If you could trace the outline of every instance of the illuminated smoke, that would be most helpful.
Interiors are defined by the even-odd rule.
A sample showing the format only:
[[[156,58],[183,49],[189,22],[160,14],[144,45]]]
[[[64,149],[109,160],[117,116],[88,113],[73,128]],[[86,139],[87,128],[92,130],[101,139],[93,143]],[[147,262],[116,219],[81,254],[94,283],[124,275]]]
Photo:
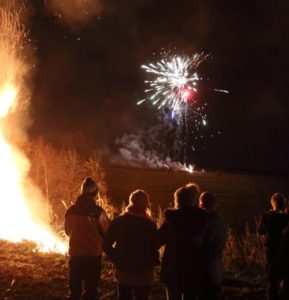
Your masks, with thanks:
[[[142,167],[158,168],[162,169],[180,171],[186,171],[190,173],[194,172],[194,166],[180,163],[178,160],[179,153],[178,153],[180,145],[178,143],[179,141],[175,138],[174,127],[167,123],[165,127],[163,122],[158,125],[153,126],[146,130],[140,129],[131,134],[126,134],[116,140],[116,144],[118,148],[118,156],[113,158],[113,163]]]
[[[89,23],[92,19],[100,15],[102,11],[102,5],[100,0],[46,0],[46,4],[47,8],[64,22],[68,24],[74,28],[82,27]]]

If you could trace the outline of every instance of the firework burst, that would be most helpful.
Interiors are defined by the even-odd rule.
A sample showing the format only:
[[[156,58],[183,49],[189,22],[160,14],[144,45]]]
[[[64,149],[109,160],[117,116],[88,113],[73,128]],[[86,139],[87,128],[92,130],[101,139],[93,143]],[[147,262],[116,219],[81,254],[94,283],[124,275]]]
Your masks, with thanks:
[[[176,55],[167,56],[158,62],[156,63],[151,63],[141,66],[145,71],[153,77],[151,80],[144,81],[148,88],[145,91],[146,95],[145,99],[140,100],[137,104],[140,104],[148,100],[159,109],[162,108],[169,108],[172,112],[172,116],[179,114],[186,108],[188,103],[195,101],[195,95],[197,92],[197,84],[200,79],[197,70],[199,65],[209,56],[203,53],[193,54],[192,57]]]

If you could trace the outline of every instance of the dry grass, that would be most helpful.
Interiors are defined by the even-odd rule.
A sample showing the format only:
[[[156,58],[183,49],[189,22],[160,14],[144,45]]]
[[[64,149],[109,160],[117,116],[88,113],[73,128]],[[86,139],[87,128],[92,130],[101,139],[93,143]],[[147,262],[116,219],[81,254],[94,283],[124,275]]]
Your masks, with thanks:
[[[267,290],[268,286],[265,269],[266,267],[266,259],[263,239],[256,233],[250,231],[248,226],[246,226],[244,235],[239,238],[233,233],[231,229],[228,232],[227,244],[224,253],[224,265],[225,269],[224,290],[224,296],[229,297],[226,299],[267,299]]]
[[[0,299],[7,300],[65,300],[68,292],[67,264],[68,258],[60,254],[52,253],[40,253],[35,250],[35,244],[27,241],[15,244],[0,240]],[[266,294],[267,286],[264,268],[264,253],[261,241],[253,234],[248,231],[246,235],[239,241],[230,230],[224,257],[224,262],[226,271],[222,295],[222,299],[266,299]],[[100,291],[101,299],[116,299],[116,287],[113,280],[112,267],[109,262],[104,261],[102,275],[100,285]],[[152,289],[150,299],[165,299],[165,294],[164,287],[158,280]]]
[[[177,172],[109,167],[105,168],[107,175],[94,155],[83,159],[74,150],[58,150],[40,140],[27,144],[24,148],[29,157],[32,164],[30,175],[35,184],[40,187],[51,207],[51,220],[58,232],[62,233],[63,219],[66,208],[74,201],[79,193],[79,188],[84,177],[91,176],[95,178],[100,186],[101,198],[99,203],[112,217],[125,206],[130,192],[138,188],[143,188],[149,192],[153,204],[152,208],[155,213],[156,221],[160,224],[163,217],[162,209],[168,206],[172,199],[172,194],[176,188],[190,181],[195,181],[200,184],[203,190],[210,190],[220,198],[220,211],[230,225],[243,224],[245,213],[248,221],[248,211],[253,215],[260,212],[266,208],[267,203],[259,200],[277,190],[282,191],[287,188],[286,180],[263,177],[234,175],[221,173],[189,174]],[[57,254],[36,252],[34,243],[28,242],[13,244],[0,240],[0,299],[13,300],[42,300],[65,299],[68,291],[67,280],[67,257]],[[267,281],[266,283],[264,245],[260,237],[243,225],[243,234],[236,234],[230,229],[224,257],[224,263],[226,271],[222,299],[266,299]],[[111,265],[105,261],[104,263],[100,288],[101,299],[116,299],[116,294]],[[158,281],[152,290],[151,299],[164,299],[164,286]],[[239,218],[239,223],[232,222]]]

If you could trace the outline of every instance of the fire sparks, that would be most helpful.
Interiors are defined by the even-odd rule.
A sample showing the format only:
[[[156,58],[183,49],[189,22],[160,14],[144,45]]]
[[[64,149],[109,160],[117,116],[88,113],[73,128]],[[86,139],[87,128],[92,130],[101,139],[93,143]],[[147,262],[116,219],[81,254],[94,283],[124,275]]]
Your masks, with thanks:
[[[35,209],[36,197],[41,197],[40,192],[30,184],[28,179],[29,161],[14,144],[15,136],[13,136],[14,130],[17,131],[9,121],[10,116],[26,102],[25,84],[23,78],[26,74],[28,69],[22,59],[23,41],[25,38],[25,32],[23,27],[19,21],[19,15],[13,12],[8,8],[0,8],[0,51],[1,55],[0,60],[0,184],[0,238],[14,242],[18,242],[22,240],[30,240],[36,242],[40,251],[53,251],[65,253],[67,246],[54,235],[45,224],[44,219],[39,217],[44,213]],[[44,203],[41,210],[45,210]],[[9,135],[7,132],[9,127]]]
[[[1,98],[0,107],[0,118],[6,116],[9,110],[9,109],[13,104],[15,97],[16,99],[16,93],[17,95],[16,89],[11,86],[8,86],[1,91],[0,92],[0,100]]]

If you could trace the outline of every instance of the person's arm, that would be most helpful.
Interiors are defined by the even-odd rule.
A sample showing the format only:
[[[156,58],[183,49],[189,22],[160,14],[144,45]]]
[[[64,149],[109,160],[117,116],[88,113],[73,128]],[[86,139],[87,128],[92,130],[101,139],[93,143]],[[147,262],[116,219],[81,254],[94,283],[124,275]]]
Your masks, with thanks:
[[[165,245],[167,242],[168,233],[169,229],[169,225],[167,221],[164,221],[164,222],[158,230],[157,235],[158,248],[159,248]]]
[[[69,236],[70,236],[71,232],[71,227],[69,215],[69,210],[67,210],[65,214],[64,225],[64,230],[66,235]]]
[[[152,227],[152,244],[154,255],[154,263],[155,265],[159,265],[160,263],[159,243],[158,242],[158,231],[156,223],[154,223]]]
[[[113,246],[116,241],[115,234],[115,221],[112,221],[109,226],[104,238],[103,247],[104,252],[107,254],[108,258],[112,261],[114,261],[114,257],[115,249]]]
[[[103,210],[100,215],[99,218],[99,222],[101,230],[103,236],[105,236],[108,230],[110,223],[110,221],[105,211]]]

